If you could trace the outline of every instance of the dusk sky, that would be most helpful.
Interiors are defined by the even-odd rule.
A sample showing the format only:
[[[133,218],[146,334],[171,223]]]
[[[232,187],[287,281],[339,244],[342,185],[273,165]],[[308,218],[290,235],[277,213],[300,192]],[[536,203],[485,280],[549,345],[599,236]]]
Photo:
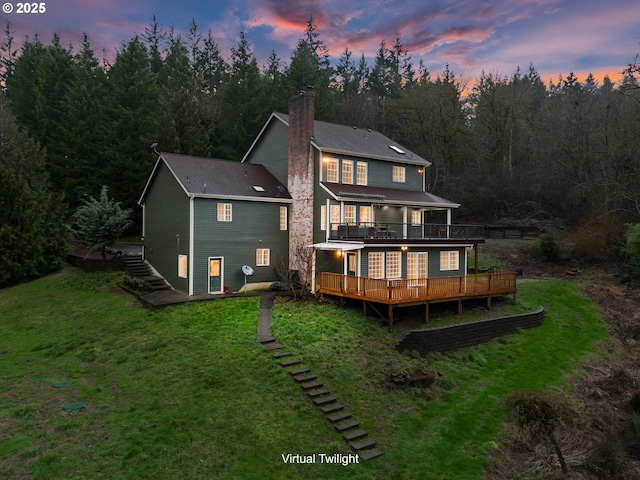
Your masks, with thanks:
[[[620,78],[620,72],[640,51],[640,0],[504,0],[496,1],[460,0],[231,0],[227,1],[205,0],[51,0],[44,2],[45,13],[17,13],[19,2],[0,0],[3,5],[3,27],[8,19],[18,41],[37,32],[45,43],[49,42],[54,31],[59,31],[63,44],[78,44],[86,31],[97,56],[101,59],[103,48],[111,60],[123,42],[144,31],[154,13],[164,27],[173,26],[177,33],[186,30],[191,18],[195,18],[201,32],[210,29],[225,57],[237,40],[239,31],[245,31],[261,66],[273,49],[287,64],[311,14],[334,61],[348,46],[358,60],[362,53],[372,59],[383,38],[390,46],[399,34],[415,65],[422,59],[433,76],[440,73],[448,62],[456,75],[476,79],[483,71],[510,75],[519,67],[525,71],[532,62],[545,82],[573,72],[582,80],[591,72],[599,79],[608,74],[614,81]]]

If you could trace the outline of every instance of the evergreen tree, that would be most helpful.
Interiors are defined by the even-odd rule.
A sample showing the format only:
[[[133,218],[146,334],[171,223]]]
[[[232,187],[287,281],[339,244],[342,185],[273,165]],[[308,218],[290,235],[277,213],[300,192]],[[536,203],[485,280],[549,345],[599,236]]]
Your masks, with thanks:
[[[196,87],[186,48],[179,37],[172,39],[169,49],[159,75],[159,82],[161,90],[159,114],[159,137],[165,150],[192,155],[207,155],[206,133],[201,121],[200,109],[196,97]]]
[[[50,193],[45,165],[45,152],[41,147],[13,122],[3,94],[0,98],[0,288],[12,284],[46,274],[60,267],[66,253],[68,236],[63,220],[66,208],[62,201],[62,196]]]
[[[223,117],[225,121],[223,158],[240,159],[248,149],[269,114],[263,93],[263,84],[256,58],[251,49],[251,45],[244,32],[240,32],[238,43],[231,50],[231,64],[228,79],[223,90]]]
[[[13,33],[11,29],[12,25],[10,21],[7,21],[4,32],[4,39],[2,43],[0,43],[0,86],[4,92],[6,88],[8,78],[12,76],[17,58],[17,47],[15,49]]]
[[[109,136],[103,152],[109,164],[105,177],[109,183],[116,197],[120,199],[126,208],[134,207],[156,160],[148,148],[153,142],[163,142],[158,136],[157,116],[159,108],[159,89],[156,76],[152,71],[147,49],[137,36],[130,41],[116,55],[115,62],[108,72],[109,84],[109,103],[107,107],[108,117],[111,123],[108,129]],[[139,223],[139,212],[134,211],[135,225]]]
[[[167,33],[159,22],[155,14],[153,14],[149,25],[145,27],[145,32],[143,38],[144,42],[148,45],[148,50],[150,62],[150,67],[152,72],[158,74],[162,67],[162,58],[163,44],[167,37]]]
[[[131,209],[121,209],[120,203],[108,198],[108,188],[103,185],[99,199],[90,196],[83,200],[84,204],[77,208],[73,218],[74,222],[74,234],[90,248],[89,253],[100,250],[104,261],[106,258],[106,248],[118,240],[131,224]]]

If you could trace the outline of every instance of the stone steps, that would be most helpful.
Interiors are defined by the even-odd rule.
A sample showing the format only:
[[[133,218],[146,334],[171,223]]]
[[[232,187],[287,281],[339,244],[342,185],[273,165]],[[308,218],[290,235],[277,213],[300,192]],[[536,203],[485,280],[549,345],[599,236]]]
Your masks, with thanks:
[[[277,351],[285,348],[270,334],[270,325],[271,305],[266,306],[266,300],[273,302],[273,298],[266,299],[261,297],[259,325],[258,340],[267,351],[275,351],[272,355],[282,368],[297,367],[288,370],[289,375],[296,381],[322,413],[326,415],[327,420],[333,424],[335,429],[362,460],[369,460],[384,454],[377,446],[377,442],[368,438],[368,432],[360,428],[360,422],[352,418],[352,416],[324,386],[323,382],[317,380],[317,376],[311,372],[310,368],[303,365],[301,360],[292,357],[292,353],[287,351]]]

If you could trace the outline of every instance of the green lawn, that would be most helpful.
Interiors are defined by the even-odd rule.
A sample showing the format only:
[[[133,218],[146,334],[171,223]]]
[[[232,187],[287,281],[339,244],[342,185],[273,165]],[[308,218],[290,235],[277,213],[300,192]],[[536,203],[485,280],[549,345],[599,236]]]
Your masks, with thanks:
[[[387,453],[368,463],[347,466],[283,464],[281,454],[349,453],[348,447],[285,371],[256,342],[259,299],[235,298],[152,311],[141,307],[135,299],[115,286],[119,274],[91,274],[69,271],[0,292],[0,478],[122,478],[327,479],[338,478],[481,479],[488,452],[495,447],[504,417],[500,399],[513,390],[561,385],[563,379],[582,358],[597,351],[597,342],[608,337],[592,303],[580,296],[574,284],[555,281],[525,284],[519,289],[517,310],[532,310],[542,303],[548,311],[543,327],[450,355],[434,355],[426,360],[399,354],[393,348],[400,332],[390,334],[373,318],[364,318],[356,309],[342,309],[326,304],[276,301],[271,333],[317,374]],[[429,390],[390,387],[387,373],[426,367],[443,374]],[[79,413],[65,413],[62,406],[79,400],[88,406]],[[71,380],[71,387],[55,389],[53,382]]]

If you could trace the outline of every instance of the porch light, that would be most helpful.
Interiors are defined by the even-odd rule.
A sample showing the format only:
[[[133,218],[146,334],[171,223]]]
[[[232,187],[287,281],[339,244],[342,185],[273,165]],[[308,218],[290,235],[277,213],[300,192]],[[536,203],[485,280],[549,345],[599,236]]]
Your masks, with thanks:
[[[342,250],[337,250],[337,254],[338,258],[342,258],[342,257],[344,253]]]
[[[406,245],[402,245],[404,246],[401,246],[401,250],[403,251],[407,251],[408,249],[408,247]]]

